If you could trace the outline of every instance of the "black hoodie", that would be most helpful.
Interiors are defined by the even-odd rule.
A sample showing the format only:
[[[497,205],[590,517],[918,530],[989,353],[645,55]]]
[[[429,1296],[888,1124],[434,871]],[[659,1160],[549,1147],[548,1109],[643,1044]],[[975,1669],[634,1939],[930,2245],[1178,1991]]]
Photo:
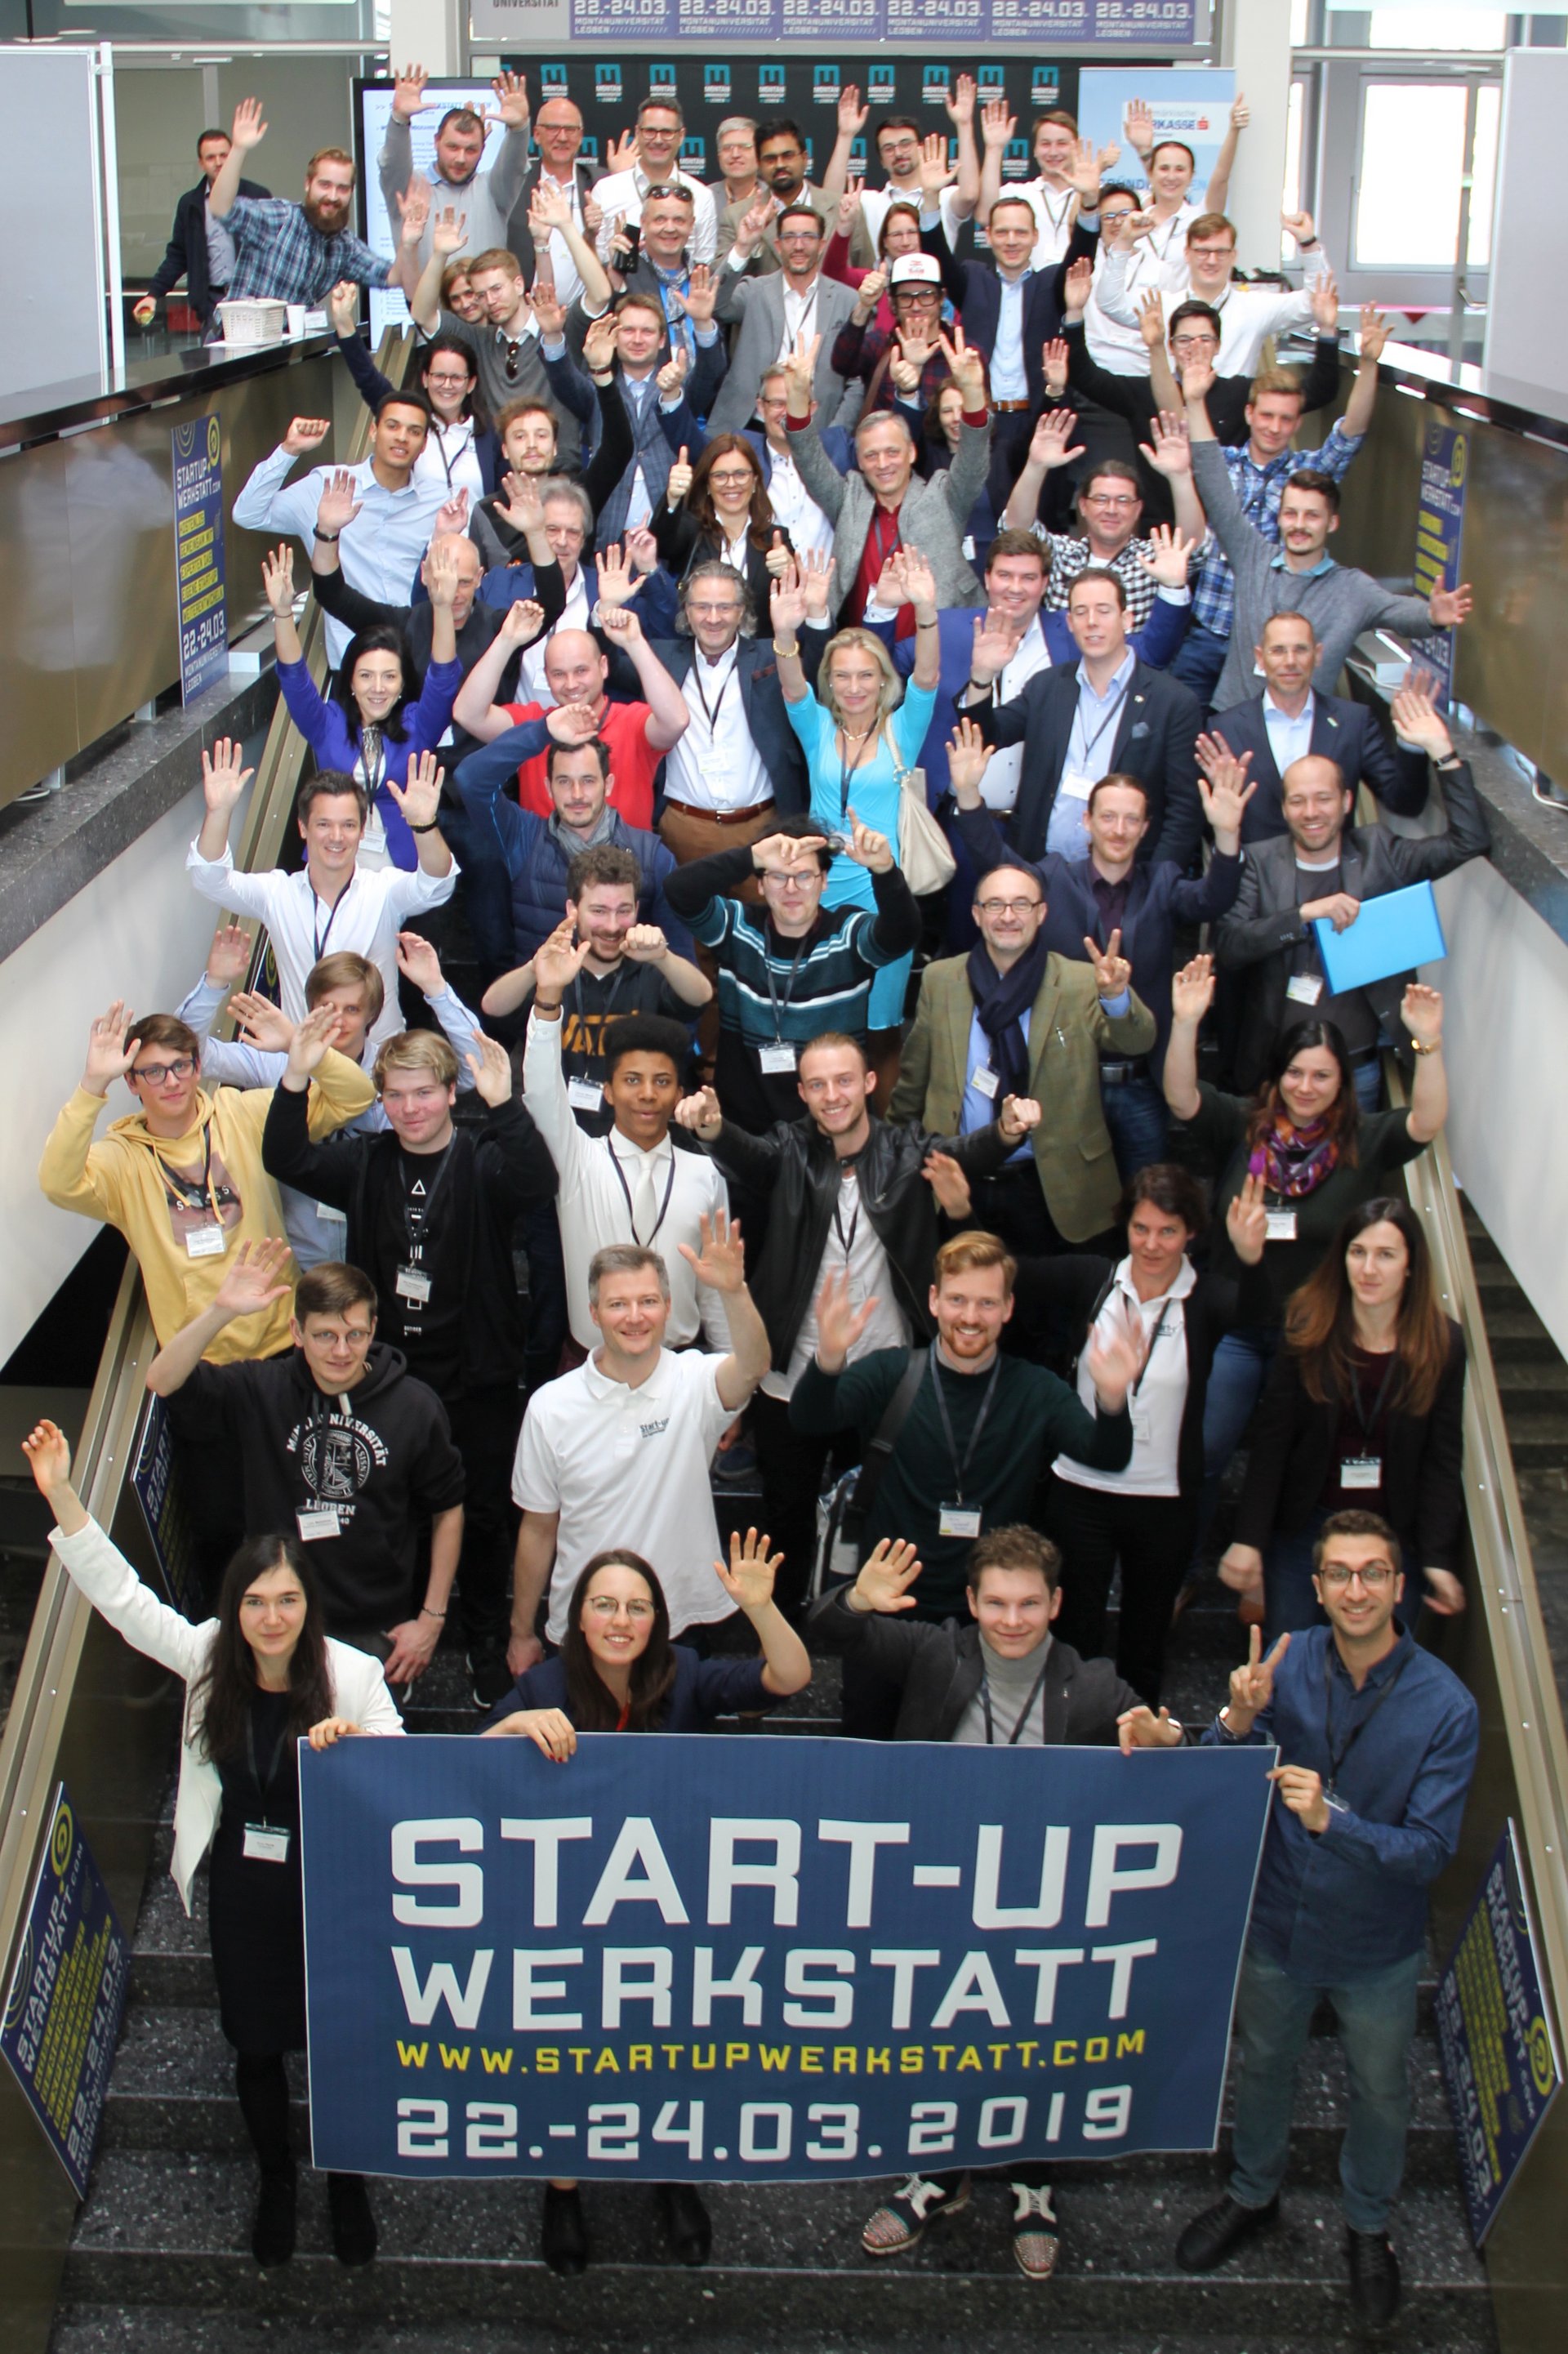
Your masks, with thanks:
[[[269,1359],[215,1365],[203,1361],[167,1405],[179,1437],[237,1450],[248,1535],[281,1534],[302,1540],[322,1589],[329,1635],[387,1628],[409,1616],[420,1523],[464,1500],[464,1474],[443,1407],[432,1390],[410,1373],[397,1350],[377,1341],[368,1351],[364,1377],[352,1390],[332,1398],[316,1390],[301,1349]]]

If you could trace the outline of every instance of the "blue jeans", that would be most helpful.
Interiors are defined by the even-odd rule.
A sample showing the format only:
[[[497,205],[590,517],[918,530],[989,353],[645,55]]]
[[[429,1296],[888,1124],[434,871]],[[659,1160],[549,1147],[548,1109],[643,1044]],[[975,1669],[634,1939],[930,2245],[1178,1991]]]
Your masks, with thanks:
[[[1325,1621],[1312,1585],[1314,1547],[1328,1514],[1315,1509],[1303,1526],[1291,1534],[1275,1532],[1265,1549],[1265,1602],[1264,1643],[1270,1648],[1281,1633],[1302,1631]]]
[[[1238,1326],[1222,1337],[1214,1352],[1206,1398],[1203,1426],[1204,1474],[1194,1546],[1194,1564],[1204,1544],[1219,1497],[1220,1483],[1246,1428],[1279,1342],[1279,1329],[1274,1326]]]
[[[1127,1184],[1140,1169],[1165,1159],[1169,1113],[1162,1091],[1150,1076],[1139,1076],[1121,1085],[1101,1087],[1102,1106],[1119,1175]]]
[[[1195,694],[1205,713],[1213,706],[1214,691],[1225,664],[1230,641],[1194,621],[1169,667],[1170,674],[1181,680]]]
[[[1249,1944],[1243,1959],[1235,2016],[1240,2073],[1236,2082],[1230,2194],[1244,2208],[1263,2208],[1277,2194],[1286,2175],[1298,2067],[1319,1996],[1327,1995],[1334,2009],[1350,2078],[1349,2119],[1341,2146],[1340,2169],[1346,2221],[1358,2233],[1383,2231],[1403,2175],[1409,2106],[1407,2054],[1415,2027],[1417,1985],[1424,1957],[1419,1952],[1376,1974],[1340,1984],[1321,1985],[1295,1978]]]
[[[1374,1114],[1381,1108],[1383,1075],[1381,1055],[1352,1066],[1352,1081],[1359,1108],[1364,1114]]]

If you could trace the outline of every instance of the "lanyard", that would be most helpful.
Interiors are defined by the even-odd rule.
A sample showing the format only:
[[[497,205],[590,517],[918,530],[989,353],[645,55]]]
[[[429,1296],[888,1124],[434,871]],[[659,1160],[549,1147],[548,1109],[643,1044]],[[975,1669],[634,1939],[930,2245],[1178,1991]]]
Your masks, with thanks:
[[[643,1248],[651,1246],[662,1227],[670,1205],[675,1172],[675,1160],[673,1148],[662,1203],[653,1226],[646,1238],[637,1235],[630,1190],[622,1163],[614,1150],[613,1132],[604,1138],[609,1159],[626,1200],[630,1232],[633,1243]]]
[[[1159,1301],[1159,1313],[1143,1363],[1132,1384],[1130,1394],[1135,1398],[1139,1395],[1160,1340],[1170,1329],[1167,1324],[1167,1313],[1172,1295],[1166,1293]],[[1140,1310],[1144,1304],[1140,1300],[1138,1304]]]
[[[627,970],[627,960],[623,960],[616,968],[607,997],[597,1017],[600,1026],[599,1036],[602,1043],[603,1028],[612,1016],[617,998]],[[588,1037],[588,1023],[582,999],[581,969],[573,978],[574,999],[577,1020],[579,1039],[584,1042],[584,1051],[598,1053],[601,1049],[588,1049],[586,1043]]]
[[[1002,1363],[1000,1353],[995,1363],[961,1462],[959,1458],[949,1414],[938,1373],[937,1354],[934,1349],[930,1359],[931,1378],[947,1447],[952,1463],[958,1492],[952,1501],[960,1505],[964,1502],[964,1481],[991,1406]]]
[[[154,1152],[154,1157],[167,1198],[174,1207],[185,1209],[207,1209],[216,1219],[217,1213],[211,1191],[210,1179],[212,1157],[211,1124],[210,1119],[203,1126],[204,1162],[200,1180],[187,1182],[170,1172],[166,1163]]]
[[[1019,1712],[1007,1744],[1010,1747],[1018,1744],[1037,1699],[1041,1699],[1050,1657],[1048,1645],[1046,1656]],[[981,1675],[980,1698],[988,1746],[994,1745],[994,1730],[988,1677]],[[1042,1743],[1044,1738],[1044,1709],[1042,1700]]]
[[[1091,736],[1087,731],[1081,688],[1075,716],[1075,724],[1082,747],[1083,772],[1086,774],[1096,748],[1118,718],[1126,699],[1130,681],[1124,684],[1115,701]]]
[[[876,745],[877,737],[874,729],[870,731],[856,752],[853,761],[845,752],[841,754],[840,800],[841,805],[841,821],[847,819],[849,801],[850,779],[867,761],[867,748]],[[848,742],[848,732],[841,726],[839,733]]]
[[[320,925],[320,911],[322,903],[313,888],[313,935],[315,963],[323,956],[338,910],[353,887],[356,875],[351,875],[350,878],[331,906],[324,931]]]
[[[460,420],[467,427],[467,440],[460,440],[452,458],[448,457],[443,430],[438,424],[434,432],[435,445],[442,464],[449,491],[452,489],[452,467],[455,459],[461,458],[465,450],[472,446],[474,439],[474,427],[471,419]]]
[[[1169,259],[1178,231],[1185,234],[1185,226],[1180,210],[1171,219],[1163,249],[1156,241],[1156,232],[1151,229],[1145,242],[1147,248],[1162,265]]]
[[[1392,1693],[1414,1649],[1413,1644],[1405,1649],[1373,1703],[1336,1752],[1332,1734],[1333,1689],[1332,1679],[1333,1646],[1331,1640],[1325,1649],[1324,1674],[1325,1703],[1325,1744],[1329,1754],[1330,1772],[1325,1787],[1325,1797],[1334,1797],[1339,1775],[1361,1734]]]
[[[268,1794],[276,1776],[280,1760],[289,1736],[287,1721],[274,1746],[264,1780],[259,1771],[254,1732],[253,1710],[248,1707],[246,1714],[246,1737],[249,1771],[261,1806],[263,1823],[267,1820],[267,1805]]]
[[[764,969],[767,979],[774,1027],[774,1044],[782,1045],[781,1028],[781,1015],[788,1013],[800,966],[810,935],[807,934],[801,938],[790,964],[789,971],[781,1003],[776,988],[772,960],[765,946]]]
[[[408,1169],[407,1157],[400,1155],[404,1191],[404,1220],[410,1253],[417,1257],[425,1240],[430,1236],[435,1205],[452,1165],[457,1141],[455,1135],[444,1150],[433,1182],[426,1197],[419,1222],[417,1227],[409,1207],[409,1191],[412,1181]]]
[[[702,658],[699,654],[694,656],[691,671],[689,674],[708,726],[711,742],[716,738],[716,728],[727,689],[735,676],[737,665],[737,654],[732,650],[731,664],[720,683],[714,705],[709,708],[701,676]]]
[[[1364,1438],[1370,1439],[1382,1416],[1392,1382],[1399,1365],[1399,1353],[1397,1349],[1390,1353],[1387,1366],[1370,1416],[1366,1413],[1363,1406],[1361,1370],[1357,1367],[1352,1383],[1352,1398],[1358,1421]]]
[[[1071,188],[1064,195],[1059,211],[1054,209],[1044,183],[1042,179],[1037,185],[1036,192],[1054,234],[1059,236],[1066,220],[1075,193]]]

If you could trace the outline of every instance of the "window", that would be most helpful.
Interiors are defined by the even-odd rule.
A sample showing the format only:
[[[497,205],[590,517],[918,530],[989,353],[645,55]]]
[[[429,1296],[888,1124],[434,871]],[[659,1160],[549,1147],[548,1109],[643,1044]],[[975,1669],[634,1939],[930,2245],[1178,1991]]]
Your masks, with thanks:
[[[1499,51],[1507,45],[1507,12],[1462,7],[1431,7],[1405,5],[1373,8],[1370,16],[1369,46],[1374,48],[1419,50],[1433,58],[1457,51]]]
[[[1452,269],[1457,235],[1467,92],[1464,83],[1370,80],[1364,85],[1362,130],[1355,223],[1355,265],[1360,269]],[[1478,90],[1467,258],[1471,267],[1485,267],[1489,260],[1499,107],[1499,86],[1489,83]]]
[[[1294,79],[1291,84],[1288,98],[1285,169],[1281,198],[1282,212],[1295,213],[1302,209],[1302,145],[1306,85],[1301,79]]]

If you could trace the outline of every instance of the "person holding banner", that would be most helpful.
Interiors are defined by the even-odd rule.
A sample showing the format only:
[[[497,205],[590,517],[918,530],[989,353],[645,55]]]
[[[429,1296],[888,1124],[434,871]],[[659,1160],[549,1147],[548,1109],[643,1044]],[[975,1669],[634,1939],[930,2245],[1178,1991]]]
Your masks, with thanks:
[[[1163,1708],[1156,1717],[1104,1658],[1085,1659],[1052,1633],[1062,1602],[1062,1557],[1055,1546],[1027,1525],[1003,1525],[981,1536],[969,1551],[965,1574],[966,1619],[948,1615],[938,1624],[912,1617],[920,1598],[911,1590],[923,1571],[915,1544],[891,1538],[878,1543],[853,1581],[825,1596],[813,1610],[812,1631],[825,1650],[864,1663],[898,1693],[894,1739],[1025,1747],[1118,1743],[1124,1749],[1181,1746],[1184,1730]],[[861,2245],[874,2258],[900,2253],[915,2246],[930,2222],[969,2204],[971,2176],[967,2172],[912,2176],[867,2219]],[[1014,2258],[1026,2279],[1044,2282],[1055,2269],[1060,2241],[1045,2168],[1039,2162],[1015,2159],[1006,2171],[1015,2207],[1012,2236]]]
[[[1331,2001],[1349,2070],[1349,2118],[1340,2159],[1351,2306],[1361,2322],[1381,2327],[1395,2316],[1401,2279],[1386,2223],[1402,2179],[1409,2109],[1408,2058],[1425,1953],[1429,1886],[1455,1856],[1478,1746],[1478,1704],[1457,1676],[1416,1642],[1397,1614],[1404,1592],[1402,1544],[1378,1514],[1352,1508],[1329,1516],[1313,1548],[1313,1589],[1329,1624],[1282,1637],[1266,1659],[1255,1628],[1248,1663],[1232,1672],[1229,1703],[1202,1734],[1203,1744],[1277,1744],[1280,1756],[1237,1993],[1233,2168],[1225,2194],[1186,2225],[1175,2258],[1187,2273],[1209,2272],[1278,2217],[1299,2062],[1319,2000]]]
[[[84,1507],[71,1482],[70,1447],[57,1425],[40,1420],[22,1447],[37,1485],[57,1518],[49,1541],[74,1584],[128,1643],[187,1683],[171,1871],[187,1914],[196,1870],[210,1850],[208,1918],[223,2034],[236,2052],[236,2092],[262,2172],[250,2245],[259,2265],[287,2263],[295,2246],[296,2169],[290,2146],[289,2090],[282,2055],[305,2047],[303,1906],[300,1853],[297,1743],[304,1737],[318,1751],[350,1734],[400,1735],[404,1728],[377,1660],[326,1636],[319,1596],[303,1551],[290,1538],[249,1539],[228,1564],[215,1617],[196,1626],[156,1597]],[[376,2229],[361,2174],[327,2175],[334,2249],[341,2264],[364,2264],[376,2253]]]
[[[641,1554],[614,1546],[588,1560],[572,1592],[559,1653],[523,1671],[483,1729],[484,1734],[525,1737],[556,1763],[567,1764],[576,1754],[578,1733],[708,1731],[719,1716],[759,1712],[809,1686],[812,1671],[809,1652],[773,1599],[775,1574],[781,1559],[755,1528],[731,1535],[728,1564],[715,1557],[713,1573],[758,1635],[762,1659],[707,1659],[671,1640],[669,1607],[657,1575]],[[587,2268],[589,2248],[577,2182],[556,2179],[546,2183],[541,2253],[552,2271],[574,2276]],[[700,2266],[711,2253],[712,2221],[695,2188],[683,2182],[656,2185],[669,2241],[683,2264]]]

